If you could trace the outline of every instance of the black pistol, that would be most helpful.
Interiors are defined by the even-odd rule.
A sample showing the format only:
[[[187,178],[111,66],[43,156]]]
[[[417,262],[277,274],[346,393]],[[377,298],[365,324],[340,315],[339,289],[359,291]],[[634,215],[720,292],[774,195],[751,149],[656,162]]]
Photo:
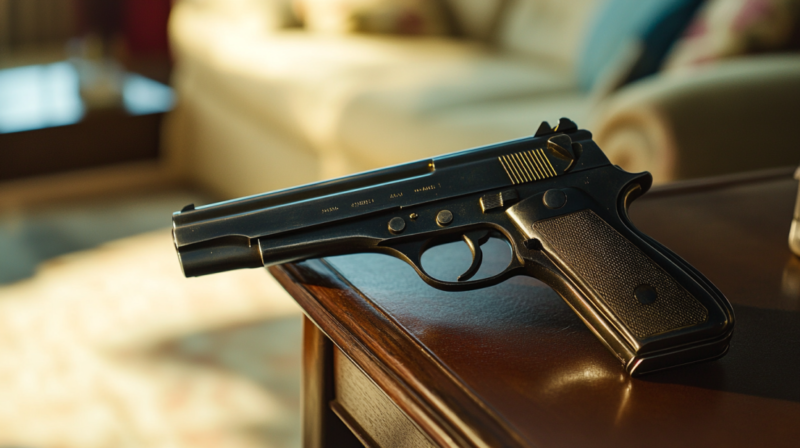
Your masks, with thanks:
[[[651,173],[629,173],[611,164],[589,133],[563,117],[553,129],[544,121],[534,136],[345,177],[196,208],[189,206],[173,215],[173,240],[186,277],[350,253],[373,252],[396,256],[411,265],[426,284],[447,291],[470,290],[494,285],[518,274],[538,278],[559,293],[597,337],[621,360],[628,374],[639,374],[719,357],[727,352],[735,318],[727,299],[699,272],[675,254],[634,227],[626,214],[630,203],[651,188]],[[421,265],[422,254],[436,245],[464,241],[472,253],[472,265],[453,282],[431,277]],[[506,269],[486,278],[472,279],[482,262],[481,245],[492,237],[507,241],[513,254]]]

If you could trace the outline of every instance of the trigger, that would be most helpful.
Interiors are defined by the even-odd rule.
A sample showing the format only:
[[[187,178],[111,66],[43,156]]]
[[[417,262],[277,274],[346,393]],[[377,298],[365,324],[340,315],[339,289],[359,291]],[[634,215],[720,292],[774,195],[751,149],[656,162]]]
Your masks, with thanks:
[[[489,236],[489,231],[478,231],[465,234],[461,236],[469,248],[473,257],[471,266],[461,275],[457,279],[459,282],[468,280],[476,274],[482,263],[482,251],[480,246],[488,240]]]

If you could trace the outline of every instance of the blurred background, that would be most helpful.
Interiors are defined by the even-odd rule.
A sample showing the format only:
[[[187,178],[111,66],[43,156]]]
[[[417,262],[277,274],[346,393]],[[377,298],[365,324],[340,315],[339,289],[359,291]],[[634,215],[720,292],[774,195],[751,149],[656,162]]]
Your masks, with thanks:
[[[533,134],[541,121],[569,117],[591,132],[613,162],[630,171],[651,171],[657,184],[798,165],[800,153],[791,136],[800,123],[800,0],[285,0],[0,0],[0,339],[5,347],[0,354],[0,446],[35,447],[174,446],[299,447],[300,311],[263,269],[186,280],[182,277],[169,236],[170,214],[189,203],[201,204],[273,190]]]

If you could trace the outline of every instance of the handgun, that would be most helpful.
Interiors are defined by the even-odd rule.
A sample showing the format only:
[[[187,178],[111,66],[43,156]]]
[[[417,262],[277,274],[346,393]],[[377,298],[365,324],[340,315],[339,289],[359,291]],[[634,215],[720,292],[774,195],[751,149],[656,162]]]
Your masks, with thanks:
[[[492,286],[519,274],[537,278],[555,290],[632,376],[722,356],[728,351],[734,323],[733,307],[716,287],[683,259],[631,225],[627,212],[631,203],[651,188],[651,173],[629,173],[611,163],[586,130],[580,129],[570,119],[562,118],[554,128],[544,121],[533,136],[303,186],[197,207],[190,205],[173,214],[173,240],[184,275],[190,277],[243,268],[253,268],[314,258],[364,252],[387,254],[407,262],[428,285],[446,291],[463,291]],[[455,279],[440,279],[424,270],[421,258],[426,251],[455,241],[464,241],[473,256],[469,268]],[[473,278],[483,262],[482,244],[493,238],[507,242],[512,254],[504,270],[482,278]]]

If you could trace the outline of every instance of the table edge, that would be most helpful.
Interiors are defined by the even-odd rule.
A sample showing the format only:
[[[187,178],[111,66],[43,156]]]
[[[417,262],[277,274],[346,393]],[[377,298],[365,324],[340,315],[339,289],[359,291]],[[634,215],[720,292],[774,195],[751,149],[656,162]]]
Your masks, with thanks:
[[[300,305],[307,317],[369,378],[388,395],[409,418],[442,446],[509,447],[530,447],[505,419],[488,407],[447,368],[438,361],[394,320],[383,312],[355,287],[344,279],[335,269],[323,260],[310,260],[305,262],[268,267],[269,271]],[[409,346],[416,346],[419,350],[402,350]]]

